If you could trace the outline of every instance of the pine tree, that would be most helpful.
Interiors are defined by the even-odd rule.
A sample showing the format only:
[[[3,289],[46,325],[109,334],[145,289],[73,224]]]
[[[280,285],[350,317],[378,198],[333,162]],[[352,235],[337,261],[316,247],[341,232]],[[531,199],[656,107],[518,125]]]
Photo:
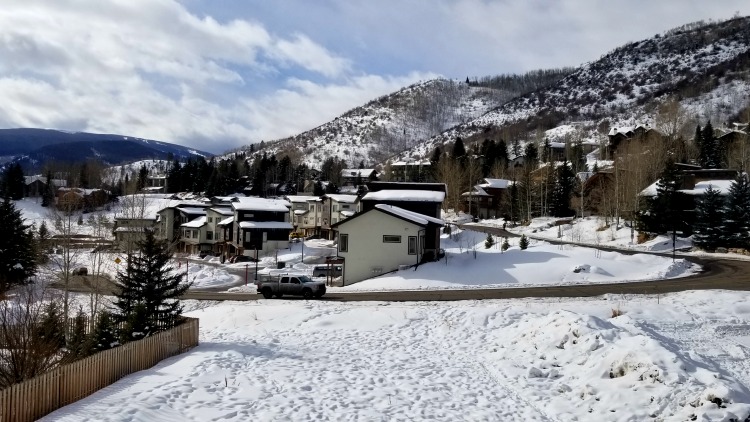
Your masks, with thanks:
[[[526,164],[530,166],[531,169],[536,169],[539,160],[538,153],[538,148],[534,142],[530,142],[526,144],[524,151],[524,159]]]
[[[138,251],[128,257],[126,271],[118,271],[116,283],[120,290],[114,303],[118,319],[130,325],[129,330],[125,332],[125,339],[135,339],[157,331],[171,328],[177,324],[182,310],[179,298],[189,287],[189,283],[183,283],[184,273],[175,273],[170,263],[172,255],[166,240],[157,240],[152,230],[147,230],[144,239],[138,243]]]
[[[6,199],[0,205],[0,251],[4,251],[0,256],[0,295],[15,286],[23,285],[29,283],[32,276],[36,273],[37,263],[36,247],[33,234],[30,225],[25,224],[20,212],[13,203]]]
[[[87,319],[81,308],[74,319],[73,328],[67,341],[67,351],[65,354],[65,362],[72,362],[83,358],[89,355],[90,346],[88,337],[86,333],[86,327]]]
[[[501,250],[504,252],[508,250],[510,247],[509,241],[507,237],[505,237],[501,246]]]
[[[527,249],[529,245],[529,240],[523,233],[519,241],[519,247],[521,250],[525,250]]]
[[[750,185],[745,174],[740,174],[733,182],[730,186],[725,204],[724,216],[723,237],[727,242],[725,246],[729,247],[744,248],[750,247],[750,242],[748,238],[750,234]]]
[[[2,191],[3,198],[7,198],[13,200],[19,200],[23,198],[24,188],[25,185],[24,180],[23,170],[20,163],[10,163],[2,175]]]
[[[551,214],[556,217],[565,217],[574,214],[570,207],[570,199],[573,193],[575,182],[575,175],[566,159],[557,170],[557,179],[553,188],[551,203]]]
[[[485,242],[485,248],[488,249],[492,248],[493,245],[494,247],[495,242],[493,237],[492,234],[488,233]]]
[[[64,318],[61,309],[57,302],[52,301],[47,304],[43,310],[42,315],[35,333],[35,337],[45,344],[57,350],[65,346]]]
[[[55,193],[55,189],[51,171],[48,170],[46,178],[46,182],[44,191],[42,194],[42,201],[41,203],[42,207],[48,207],[54,203]]]
[[[91,344],[92,352],[104,351],[119,345],[118,335],[115,324],[115,321],[112,314],[108,311],[104,311],[99,314],[98,319],[91,337]]]
[[[466,151],[465,146],[463,140],[459,137],[457,137],[452,150],[451,156],[454,160],[458,160],[463,159],[466,155]]]
[[[678,230],[684,228],[684,212],[680,209],[684,201],[684,194],[680,193],[679,190],[681,183],[681,177],[674,161],[668,160],[657,184],[657,195],[649,200],[648,208],[648,212],[639,215],[639,221],[641,229],[648,232],[657,233],[666,233],[674,230]]]
[[[722,246],[726,240],[723,235],[724,214],[723,210],[724,206],[724,200],[719,191],[710,186],[697,202],[693,241],[695,245],[709,251],[715,250],[717,246]]]

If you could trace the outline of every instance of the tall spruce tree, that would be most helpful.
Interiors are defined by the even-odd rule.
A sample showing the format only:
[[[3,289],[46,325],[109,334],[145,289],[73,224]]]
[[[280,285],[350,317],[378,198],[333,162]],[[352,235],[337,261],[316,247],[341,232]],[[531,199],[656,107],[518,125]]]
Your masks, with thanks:
[[[23,198],[24,190],[24,179],[23,170],[20,163],[11,163],[5,170],[2,176],[2,191],[3,198],[8,198],[14,200],[19,200]]]
[[[0,251],[4,251],[0,255],[0,295],[15,286],[28,284],[32,276],[36,273],[37,263],[36,247],[31,225],[26,224],[19,211],[11,201],[5,199],[0,205]]]
[[[750,248],[750,185],[745,174],[740,174],[731,184],[727,195],[724,216],[723,236],[726,240],[726,246],[740,248]]]
[[[673,160],[669,159],[666,163],[656,187],[656,195],[648,201],[648,212],[640,215],[639,218],[641,229],[648,232],[657,233],[666,233],[675,230],[680,230],[684,229],[684,211],[681,209],[685,201],[685,195],[679,191],[681,184],[681,176]]]
[[[724,245],[726,240],[723,235],[724,213],[724,200],[719,191],[709,186],[702,197],[697,201],[695,213],[694,232],[693,241],[695,245],[706,250],[713,251],[718,247]]]
[[[557,178],[553,189],[551,201],[551,214],[556,217],[563,217],[572,215],[574,213],[570,206],[570,201],[575,185],[575,175],[566,159],[557,169]]]
[[[146,336],[157,331],[168,329],[178,324],[182,308],[179,298],[189,287],[189,283],[183,282],[184,273],[176,273],[170,263],[172,255],[167,242],[156,238],[152,230],[147,230],[144,239],[138,243],[138,250],[128,257],[126,269],[118,272],[116,282],[119,292],[114,303],[118,319],[126,323],[125,340],[131,340]]]
[[[42,194],[42,201],[41,203],[42,207],[48,207],[54,203],[55,193],[55,187],[53,179],[52,172],[48,169],[46,177],[46,181],[43,193]]]

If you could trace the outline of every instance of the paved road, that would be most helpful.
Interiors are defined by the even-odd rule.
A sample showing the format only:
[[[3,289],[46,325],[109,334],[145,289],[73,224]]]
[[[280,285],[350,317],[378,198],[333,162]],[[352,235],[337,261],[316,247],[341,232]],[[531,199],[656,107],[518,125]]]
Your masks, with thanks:
[[[685,256],[681,257],[701,265],[704,269],[702,273],[693,276],[675,279],[604,284],[593,284],[512,288],[449,290],[368,292],[348,293],[329,292],[320,300],[333,301],[444,301],[523,298],[530,297],[588,297],[609,294],[658,294],[690,290],[707,290],[718,289],[750,291],[750,261],[710,258],[700,258]],[[213,290],[192,290],[183,295],[184,299],[219,301],[230,300],[244,301],[263,299],[256,293],[225,293]],[[467,227],[477,231],[490,232],[499,236],[517,236],[498,227],[472,225]],[[624,250],[608,247],[597,247],[597,249],[617,251],[624,254],[643,253],[642,251]],[[671,252],[654,254],[671,257]],[[86,292],[85,285],[74,291]],[[570,243],[551,240],[554,243]],[[294,297],[288,300],[303,300]]]

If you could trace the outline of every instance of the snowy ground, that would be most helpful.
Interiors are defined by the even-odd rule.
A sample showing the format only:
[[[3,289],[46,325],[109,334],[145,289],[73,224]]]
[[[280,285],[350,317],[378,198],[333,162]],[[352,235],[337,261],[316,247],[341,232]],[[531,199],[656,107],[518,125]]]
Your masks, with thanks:
[[[486,288],[621,282],[626,281],[640,281],[688,276],[701,269],[697,266],[684,260],[667,258],[648,254],[627,255],[614,252],[603,252],[591,248],[568,245],[561,246],[531,239],[529,248],[521,251],[518,245],[519,238],[509,239],[510,248],[504,253],[501,249],[502,238],[495,238],[495,245],[488,249],[484,246],[487,234],[466,230],[456,230],[452,236],[442,236],[441,245],[446,250],[447,260],[420,265],[416,270],[412,268],[374,278],[341,288],[331,288],[335,292],[357,291]]]
[[[45,421],[302,420],[548,420],[571,421],[713,420],[717,421],[744,420],[750,413],[750,293],[710,292],[687,292],[662,296],[615,296],[587,299],[539,299],[437,303],[331,303],[315,301],[267,301],[223,304],[191,312],[201,320],[201,344],[190,352],[133,375],[47,417]],[[612,319],[612,308],[625,313]]]

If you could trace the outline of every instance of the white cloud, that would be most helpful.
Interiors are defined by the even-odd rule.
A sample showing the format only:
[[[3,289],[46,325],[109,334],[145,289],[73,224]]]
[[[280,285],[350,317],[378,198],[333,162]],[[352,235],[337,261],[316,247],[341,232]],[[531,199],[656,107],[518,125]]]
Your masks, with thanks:
[[[306,72],[323,77],[340,78],[350,69],[350,63],[299,32],[287,37],[271,35],[260,23],[237,19],[223,24],[210,17],[197,17],[174,1],[129,0],[115,1],[48,0],[13,3],[0,9],[0,92],[5,103],[0,113],[0,125],[7,127],[35,126],[125,134],[176,142],[213,151],[219,151],[286,132],[284,123],[270,131],[258,129],[253,120],[265,120],[241,104],[253,103],[250,86],[267,83],[264,78],[280,69]],[[319,125],[330,110],[309,109],[303,120],[284,112],[283,105],[288,89],[283,89],[275,101],[276,107],[265,108],[296,122],[312,121]],[[212,94],[235,86],[234,98]],[[349,83],[345,77],[341,85]]]
[[[459,78],[576,64],[593,59],[624,42],[641,39],[674,26],[698,19],[727,18],[735,11],[750,13],[746,0],[703,0],[625,1],[572,0],[558,3],[545,0],[433,0],[361,2],[334,0],[318,3],[299,0],[262,3],[228,0],[217,3],[211,0],[29,0],[5,2],[0,10],[0,127],[45,127],[115,133],[152,138],[216,152],[254,142],[293,135],[323,123],[352,108],[400,87],[441,74]]]

